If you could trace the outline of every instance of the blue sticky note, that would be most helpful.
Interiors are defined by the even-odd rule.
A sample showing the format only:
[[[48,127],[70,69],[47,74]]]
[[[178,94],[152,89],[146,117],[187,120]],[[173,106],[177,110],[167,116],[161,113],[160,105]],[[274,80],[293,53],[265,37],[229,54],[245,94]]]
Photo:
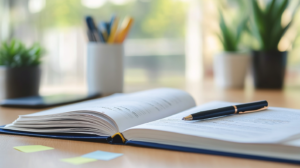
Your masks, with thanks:
[[[81,156],[81,157],[93,159],[102,160],[110,160],[118,157],[124,155],[120,153],[114,153],[102,151],[94,151],[96,152],[92,152]]]

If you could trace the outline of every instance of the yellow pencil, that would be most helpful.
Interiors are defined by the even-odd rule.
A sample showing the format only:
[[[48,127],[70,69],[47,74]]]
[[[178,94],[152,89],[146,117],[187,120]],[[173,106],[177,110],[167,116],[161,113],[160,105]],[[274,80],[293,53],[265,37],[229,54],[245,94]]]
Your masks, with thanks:
[[[106,30],[101,30],[102,33],[105,41],[109,40],[108,39],[108,35]]]
[[[117,33],[115,41],[115,43],[122,43],[125,39],[133,23],[134,19],[132,17],[129,17],[125,18],[122,24],[120,29]]]
[[[114,20],[113,24],[111,28],[109,37],[108,38],[107,43],[114,43],[115,40],[118,27],[118,24],[119,20],[117,16]]]
[[[107,33],[106,23],[105,22],[101,22],[98,27],[103,36],[105,42],[107,42],[108,38],[108,31]]]

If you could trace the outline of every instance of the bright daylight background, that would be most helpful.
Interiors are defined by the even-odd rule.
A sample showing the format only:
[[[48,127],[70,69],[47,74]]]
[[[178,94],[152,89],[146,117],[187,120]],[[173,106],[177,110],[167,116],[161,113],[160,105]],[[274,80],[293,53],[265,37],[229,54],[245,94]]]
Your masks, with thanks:
[[[163,87],[188,88],[188,82],[200,82],[210,80],[213,74],[212,69],[212,55],[221,50],[221,46],[215,35],[218,30],[218,14],[217,9],[221,4],[227,12],[226,19],[244,15],[242,11],[247,11],[247,5],[243,6],[241,11],[234,0],[0,0],[0,40],[4,40],[12,37],[21,39],[27,43],[40,42],[45,46],[47,53],[44,57],[42,87],[42,93],[49,93],[65,91],[82,91],[86,90],[85,69],[86,46],[87,42],[84,19],[85,15],[93,15],[96,21],[109,20],[113,13],[122,18],[129,15],[135,18],[134,25],[125,43],[125,91],[138,90],[154,87]],[[300,37],[298,41],[300,13],[297,12],[294,24],[285,36],[279,47],[280,50],[290,49],[288,73],[288,79],[290,86],[299,83],[300,61],[299,51]],[[289,20],[290,14],[288,10],[284,16],[284,20]],[[250,38],[245,35],[243,39],[245,44],[249,43]],[[296,39],[295,43],[290,43],[292,39]]]

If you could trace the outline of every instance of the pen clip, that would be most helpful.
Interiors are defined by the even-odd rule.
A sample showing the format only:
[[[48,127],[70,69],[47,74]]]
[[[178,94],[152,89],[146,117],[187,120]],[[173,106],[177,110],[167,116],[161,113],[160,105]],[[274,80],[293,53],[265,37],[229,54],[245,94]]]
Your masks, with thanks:
[[[261,108],[260,109],[247,111],[242,112],[242,111],[239,113],[247,113],[261,111],[265,110],[269,107],[267,106],[265,106]]]

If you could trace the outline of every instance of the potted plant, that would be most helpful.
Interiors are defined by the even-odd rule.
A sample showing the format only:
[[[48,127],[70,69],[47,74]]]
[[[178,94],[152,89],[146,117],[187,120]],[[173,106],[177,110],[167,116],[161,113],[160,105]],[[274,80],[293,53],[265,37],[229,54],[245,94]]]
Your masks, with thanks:
[[[14,98],[19,97],[34,96],[38,95],[40,81],[40,77],[41,71],[39,66],[41,62],[41,57],[43,53],[43,50],[39,44],[35,44],[30,47],[26,47],[22,42],[15,40],[10,40],[12,41],[2,42],[0,49],[0,63],[5,67],[4,74],[5,74],[4,81],[5,89],[6,93],[5,98]]]
[[[289,0],[275,1],[277,0],[266,1],[266,4],[264,8],[259,6],[259,2],[255,0],[250,1],[252,8],[251,21],[250,27],[251,33],[255,39],[257,43],[256,49],[252,51],[252,68],[254,80],[255,87],[258,88],[281,89],[284,83],[284,79],[287,61],[287,51],[278,51],[278,45],[281,39],[290,26],[295,12],[292,15],[291,21],[284,26],[282,26],[282,16],[284,12],[288,6]]]
[[[250,57],[247,52],[243,52],[239,49],[241,36],[245,26],[247,22],[247,18],[239,19],[235,24],[234,22],[230,23],[226,23],[222,13],[220,10],[219,15],[219,21],[220,33],[217,33],[220,41],[223,47],[223,51],[214,55],[214,75],[216,84],[221,87],[226,88],[242,88],[244,85],[245,78],[248,67],[250,63]]]

